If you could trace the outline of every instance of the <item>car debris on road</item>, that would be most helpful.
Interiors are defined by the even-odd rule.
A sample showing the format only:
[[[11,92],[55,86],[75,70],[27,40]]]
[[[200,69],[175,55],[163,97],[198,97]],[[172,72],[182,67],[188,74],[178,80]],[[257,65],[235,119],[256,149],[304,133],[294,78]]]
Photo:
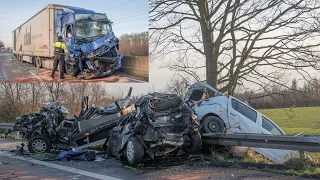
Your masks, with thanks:
[[[148,157],[154,159],[157,157],[172,155],[176,156],[181,154],[200,151],[202,145],[202,141],[200,133],[200,125],[193,109],[178,96],[174,94],[153,93],[144,96],[137,100],[135,104],[136,111],[130,113],[124,118],[120,120],[117,126],[112,129],[108,143],[108,153],[128,162],[131,165],[139,164],[142,163],[143,159]]]

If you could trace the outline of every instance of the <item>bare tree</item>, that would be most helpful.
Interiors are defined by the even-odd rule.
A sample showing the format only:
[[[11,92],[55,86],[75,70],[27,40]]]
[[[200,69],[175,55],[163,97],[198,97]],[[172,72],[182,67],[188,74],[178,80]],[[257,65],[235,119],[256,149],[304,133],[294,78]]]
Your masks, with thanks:
[[[45,83],[44,85],[47,91],[48,91],[48,95],[50,99],[48,100],[53,101],[54,101],[58,99],[63,97],[64,92],[63,87],[64,89],[65,84],[61,83]]]
[[[3,47],[5,47],[4,43],[1,39],[0,41],[0,48]]]
[[[141,32],[143,33],[139,33],[125,34],[120,37],[119,48],[120,53],[125,55],[138,56],[148,56],[149,54],[149,37],[148,32]]]
[[[186,79],[178,74],[176,74],[175,77],[170,80],[171,81],[167,83],[166,92],[168,92],[176,94],[182,97],[186,94],[186,92],[190,86],[188,79]]]
[[[288,88],[288,83],[281,82],[283,74],[289,71],[294,72],[304,79],[310,78],[309,70],[319,70],[319,54],[318,50],[319,44],[319,23],[318,16],[320,8],[320,1],[315,0],[192,0],[150,0],[150,7],[150,58],[154,60],[175,55],[167,65],[170,69],[181,73],[193,81],[205,80],[214,87],[218,87],[223,92],[233,93],[236,86],[248,82],[263,87],[270,81]]]

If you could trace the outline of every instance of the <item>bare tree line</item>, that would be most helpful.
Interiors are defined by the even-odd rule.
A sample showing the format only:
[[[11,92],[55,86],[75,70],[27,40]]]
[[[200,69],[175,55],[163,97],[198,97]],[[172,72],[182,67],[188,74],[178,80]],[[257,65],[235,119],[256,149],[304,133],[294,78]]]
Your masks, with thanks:
[[[141,32],[143,33],[139,33],[125,34],[120,37],[119,50],[121,54],[133,56],[148,56],[149,54],[149,37],[148,32]]]
[[[0,48],[3,47],[5,47],[4,43],[1,39],[0,41]]]
[[[89,96],[89,104],[99,106],[106,106],[116,101],[123,99],[127,94],[128,90],[118,87],[117,91],[113,93],[108,92],[108,89],[104,85],[96,83],[83,83],[79,84],[73,83],[68,84],[60,83],[0,83],[0,122],[14,122],[17,117],[26,114],[39,112],[40,108],[50,102],[60,99],[61,101],[60,105],[65,106],[69,111],[71,116],[79,114],[80,110],[82,96]],[[135,95],[132,99],[132,103],[139,97]]]
[[[306,81],[298,83],[296,79],[292,80],[290,89],[285,88],[277,84],[272,84],[269,86],[267,86],[258,92],[253,90],[246,90],[241,92],[239,91],[234,94],[234,96],[244,101],[248,100],[251,106],[257,109],[283,108],[302,107],[309,107],[320,106],[320,79],[313,78],[311,81]]]
[[[285,73],[294,73],[311,82],[310,71],[319,71],[319,32],[320,28],[318,15],[320,11],[320,0],[198,0],[150,0],[150,60],[170,59],[164,62],[166,66],[177,73],[178,81],[189,83],[206,80],[210,85],[230,94],[233,94],[237,86],[244,86],[249,82],[262,88],[271,83],[290,89],[282,77]]]

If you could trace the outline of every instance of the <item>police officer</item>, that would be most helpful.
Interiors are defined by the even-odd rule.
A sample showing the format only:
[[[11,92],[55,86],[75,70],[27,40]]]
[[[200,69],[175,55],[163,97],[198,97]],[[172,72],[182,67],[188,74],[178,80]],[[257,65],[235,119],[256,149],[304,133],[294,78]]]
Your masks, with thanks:
[[[58,36],[58,41],[53,44],[54,48],[54,62],[53,67],[54,65],[51,75],[51,77],[54,78],[54,74],[58,67],[58,66],[60,62],[60,79],[64,79],[65,64],[64,55],[68,52],[67,49],[66,45],[63,41],[62,43],[63,39],[62,36]]]

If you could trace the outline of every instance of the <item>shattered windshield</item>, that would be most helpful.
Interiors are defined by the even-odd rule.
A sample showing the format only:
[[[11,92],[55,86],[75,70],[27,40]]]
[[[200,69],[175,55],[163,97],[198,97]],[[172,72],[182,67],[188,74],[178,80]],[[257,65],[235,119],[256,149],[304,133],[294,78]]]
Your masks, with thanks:
[[[109,32],[111,31],[110,24],[110,23],[106,15],[100,14],[79,14],[75,15],[76,22],[77,21],[75,25],[76,29],[76,33],[77,39],[81,42],[85,43],[89,41],[93,41],[103,36]]]

